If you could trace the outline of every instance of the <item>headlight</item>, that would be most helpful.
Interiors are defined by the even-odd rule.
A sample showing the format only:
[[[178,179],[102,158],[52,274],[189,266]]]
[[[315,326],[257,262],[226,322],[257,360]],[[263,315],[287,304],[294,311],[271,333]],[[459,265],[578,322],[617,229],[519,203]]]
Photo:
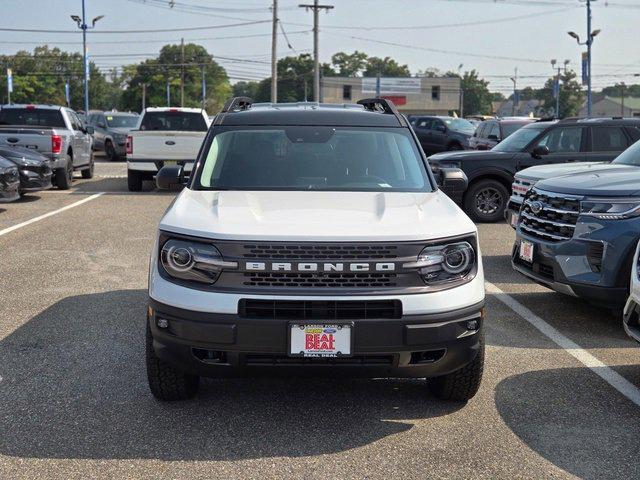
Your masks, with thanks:
[[[237,262],[227,262],[223,261],[221,254],[215,246],[209,244],[177,239],[170,239],[161,247],[160,258],[162,266],[169,276],[183,280],[212,284],[217,280],[221,272],[225,268],[237,268]]]
[[[588,199],[581,202],[581,214],[591,216],[601,219],[610,220],[624,219],[635,217],[640,215],[640,199],[636,198],[626,199]]]
[[[420,268],[419,272],[425,282],[430,285],[438,285],[448,283],[463,282],[471,279],[476,270],[476,254],[473,246],[468,241],[460,241],[458,242],[429,246],[423,249],[414,265]]]
[[[42,162],[38,160],[33,159],[24,157],[8,157],[10,160],[19,164],[22,166],[40,166]]]

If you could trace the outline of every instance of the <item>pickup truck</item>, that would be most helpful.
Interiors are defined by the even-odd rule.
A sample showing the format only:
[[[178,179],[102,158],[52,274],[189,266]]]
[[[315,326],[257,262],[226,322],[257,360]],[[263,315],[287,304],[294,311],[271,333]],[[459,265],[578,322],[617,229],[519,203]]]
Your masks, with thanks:
[[[141,191],[143,180],[152,180],[159,169],[166,164],[176,164],[183,165],[186,172],[190,172],[194,162],[209,126],[209,118],[204,110],[191,108],[156,108],[145,109],[142,113],[135,129],[130,131],[126,143],[128,189],[131,191]]]
[[[74,171],[81,171],[83,178],[93,178],[94,162],[92,148],[92,138],[93,128],[85,126],[83,122],[74,111],[66,107],[47,105],[27,105],[13,104],[0,106],[0,146],[7,146],[12,147],[19,146],[34,150],[50,159],[49,167],[53,170],[53,182],[60,189],[69,189],[72,183]]]

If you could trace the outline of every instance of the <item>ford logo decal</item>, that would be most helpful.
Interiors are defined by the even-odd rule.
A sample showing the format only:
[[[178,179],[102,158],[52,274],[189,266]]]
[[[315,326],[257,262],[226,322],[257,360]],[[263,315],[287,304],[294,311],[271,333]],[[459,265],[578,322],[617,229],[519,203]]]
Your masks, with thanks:
[[[543,210],[544,206],[541,201],[534,201],[529,204],[531,210],[534,214],[538,214]]]
[[[323,331],[323,333],[328,334],[336,333],[337,330],[333,328],[324,328]]]

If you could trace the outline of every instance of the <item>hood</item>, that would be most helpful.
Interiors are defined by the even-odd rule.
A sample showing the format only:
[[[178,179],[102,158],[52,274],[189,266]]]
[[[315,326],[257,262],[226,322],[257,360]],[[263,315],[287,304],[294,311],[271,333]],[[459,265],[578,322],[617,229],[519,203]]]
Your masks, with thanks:
[[[111,133],[122,134],[127,134],[136,127],[111,127],[110,126],[109,130]]]
[[[609,164],[584,172],[546,179],[537,183],[536,188],[557,193],[591,196],[608,196],[612,197],[640,195],[640,167],[624,165]]]
[[[535,166],[524,169],[518,172],[515,176],[518,178],[528,180],[533,182],[558,176],[584,172],[589,172],[595,169],[599,169],[604,165],[606,165],[610,162],[579,162],[575,163],[569,163],[542,165]]]
[[[171,232],[218,239],[291,241],[409,241],[433,239],[476,232],[475,224],[441,191],[422,193],[271,191],[201,191],[184,189],[162,219],[158,228]]]
[[[515,154],[512,152],[505,152],[489,150],[466,150],[464,151],[444,152],[433,155],[428,158],[428,162],[434,162],[445,163],[451,161],[483,160],[504,159],[512,158]]]
[[[0,147],[0,155],[9,160],[15,162],[24,163],[23,159],[31,160],[39,163],[43,163],[47,164],[49,160],[44,156],[37,152],[33,151],[29,149],[18,147]]]

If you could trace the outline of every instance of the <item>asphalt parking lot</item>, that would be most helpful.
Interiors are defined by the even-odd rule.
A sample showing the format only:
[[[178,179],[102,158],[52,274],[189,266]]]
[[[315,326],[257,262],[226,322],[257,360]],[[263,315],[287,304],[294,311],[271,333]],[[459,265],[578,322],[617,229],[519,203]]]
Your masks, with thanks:
[[[171,404],[156,402],[147,389],[143,352],[148,258],[158,220],[175,195],[148,189],[138,195],[127,192],[124,163],[99,163],[93,180],[77,180],[70,191],[43,191],[0,207],[0,471],[1,479],[36,478],[451,478],[638,478],[640,442],[640,348],[626,337],[619,321],[608,312],[539,287],[513,272],[508,261],[514,233],[505,223],[479,226],[488,288],[487,354],[485,375],[479,394],[465,406],[437,401],[418,380],[243,379],[207,381],[195,400]]]

